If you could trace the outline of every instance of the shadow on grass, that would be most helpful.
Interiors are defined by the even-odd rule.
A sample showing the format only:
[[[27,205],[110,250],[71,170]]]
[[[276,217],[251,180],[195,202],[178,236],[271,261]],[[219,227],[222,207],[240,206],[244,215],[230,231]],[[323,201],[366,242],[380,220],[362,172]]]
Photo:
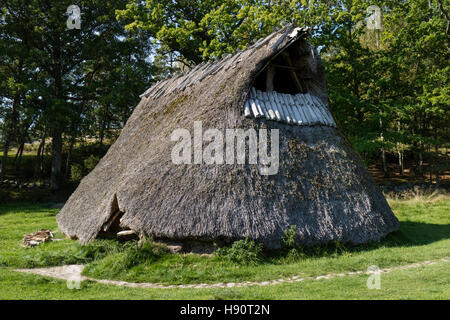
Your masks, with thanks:
[[[387,236],[384,240],[380,242],[380,245],[396,246],[399,245],[403,246],[414,245],[426,245],[441,240],[450,239],[450,224],[431,224],[418,222],[404,221],[400,222],[400,226],[399,230]]]
[[[23,213],[33,215],[33,214],[48,213],[51,215],[56,215],[57,213],[55,210],[49,211],[49,209],[60,209],[58,203],[52,202],[41,203],[37,204],[33,204],[32,202],[26,203],[15,202],[11,203],[0,203],[0,216],[4,214],[11,213],[11,212],[18,213]]]
[[[294,259],[317,258],[329,256],[333,256],[337,257],[345,254],[375,250],[381,248],[409,247],[416,246],[426,245],[443,240],[450,239],[450,224],[432,224],[417,222],[405,221],[400,223],[399,230],[390,234],[380,241],[357,245],[345,244],[346,243],[335,242],[324,245],[313,246],[309,247],[298,247],[289,249],[285,249],[279,252],[265,252],[265,262],[272,262],[277,259],[293,255]]]
[[[327,245],[308,247],[287,248],[277,252],[264,252],[259,263],[277,263],[292,262],[309,258],[317,258],[329,256],[337,257],[350,253],[364,252],[382,248],[409,247],[426,245],[443,240],[450,239],[450,224],[436,224],[408,221],[402,221],[398,231],[390,234],[380,242],[375,242],[359,245],[351,245],[339,243],[331,243]],[[123,253],[125,260],[133,261],[133,266],[138,262],[143,263],[148,260],[155,262],[162,258],[177,261],[182,258],[168,254],[163,253],[163,250],[156,255],[153,251],[153,245],[149,250],[141,246],[137,247],[137,243],[130,243],[124,244],[114,241],[105,242],[97,240],[87,246],[80,245],[76,241],[49,247],[45,246],[27,251],[29,263],[25,263],[25,256],[21,264],[35,266],[56,265],[67,263],[86,263],[101,259],[112,253]],[[45,213],[50,216],[56,215],[58,210],[52,210],[55,203],[38,204],[11,203],[0,205],[0,215],[10,212],[24,213],[26,216],[38,213]]]

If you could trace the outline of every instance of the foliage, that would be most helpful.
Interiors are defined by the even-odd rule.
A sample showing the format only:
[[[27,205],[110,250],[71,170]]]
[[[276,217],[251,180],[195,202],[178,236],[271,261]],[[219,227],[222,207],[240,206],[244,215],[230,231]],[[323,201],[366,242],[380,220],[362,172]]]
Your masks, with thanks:
[[[71,166],[71,180],[74,181],[80,181],[83,177],[83,169],[82,165],[78,164],[75,164]]]
[[[100,160],[100,158],[94,155],[90,155],[87,159],[84,160],[84,166],[89,172],[93,170]]]
[[[295,225],[291,225],[289,228],[284,231],[284,236],[283,234],[282,241],[283,245],[287,248],[294,248],[294,247],[296,243],[296,239],[298,232],[298,227]]]
[[[241,0],[234,1],[214,0],[115,0],[107,3],[97,0],[81,1],[82,30],[66,30],[64,13],[71,1],[66,0],[51,4],[38,1],[0,0],[1,7],[0,32],[0,137],[5,154],[14,147],[24,150],[24,143],[51,140],[51,145],[46,144],[44,153],[50,155],[54,169],[51,174],[53,187],[57,187],[59,178],[69,174],[72,159],[71,153],[75,145],[87,137],[93,137],[100,146],[115,139],[136,105],[139,95],[155,81],[206,60],[214,60],[242,49],[289,22],[311,27],[311,42],[318,47],[326,68],[330,105],[338,124],[366,163],[396,161],[401,168],[407,166],[421,179],[426,168],[439,181],[439,173],[449,168],[448,158],[440,149],[450,141],[450,102],[448,77],[450,52],[448,39],[450,32],[448,0],[383,1]],[[379,5],[383,14],[383,27],[378,32],[365,28],[368,5]],[[0,169],[0,176],[20,172],[6,168],[7,159],[4,155]],[[34,175],[49,175],[51,170],[41,171],[38,165]],[[50,159],[36,155],[36,164]]]
[[[41,1],[1,0],[0,5],[2,9],[0,20],[0,59],[1,63],[0,92],[1,97],[0,110],[1,135],[6,152],[14,145],[22,146],[26,142],[44,139],[51,136],[52,144],[51,152],[53,169],[51,177],[52,187],[59,188],[63,177],[62,158],[64,143],[68,145],[68,159],[76,139],[94,133],[99,136],[100,144],[115,130],[122,127],[138,100],[138,96],[151,84],[151,65],[147,58],[151,50],[149,42],[143,33],[130,34],[116,19],[115,10],[125,7],[126,1],[116,0],[106,3],[96,0],[83,1],[80,5],[82,16],[81,29],[66,30],[66,11],[71,2],[66,0],[55,3],[42,3]],[[1,169],[1,174],[6,175],[5,156]]]
[[[240,240],[236,241],[229,247],[225,247],[217,249],[217,255],[235,263],[247,265],[250,264],[254,264],[258,263],[261,259],[262,251],[262,245],[248,239],[248,237],[244,240]]]

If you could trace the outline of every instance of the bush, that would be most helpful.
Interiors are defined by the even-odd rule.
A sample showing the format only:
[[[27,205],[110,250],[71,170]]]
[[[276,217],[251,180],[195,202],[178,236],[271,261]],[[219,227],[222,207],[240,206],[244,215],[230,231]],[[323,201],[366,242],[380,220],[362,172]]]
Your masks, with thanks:
[[[84,166],[87,170],[89,172],[93,170],[100,160],[100,158],[91,154],[88,158],[84,160]]]
[[[158,259],[163,255],[168,252],[167,246],[160,244],[153,243],[151,240],[145,240],[139,245],[130,245],[130,247],[125,250],[124,267],[126,269],[132,268],[132,267],[143,263],[148,262],[154,261]]]
[[[249,241],[248,237],[244,240],[240,240],[233,243],[231,247],[227,248],[219,248],[215,254],[235,263],[242,264],[254,264],[258,263],[261,259],[262,253],[262,245],[258,244],[253,241]]]
[[[75,164],[71,166],[71,180],[74,181],[80,181],[83,177],[83,167],[79,164]]]
[[[284,234],[282,238],[282,242],[285,247],[289,249],[289,248],[293,248],[295,247],[298,230],[297,226],[295,225],[291,225],[288,229],[284,231]]]

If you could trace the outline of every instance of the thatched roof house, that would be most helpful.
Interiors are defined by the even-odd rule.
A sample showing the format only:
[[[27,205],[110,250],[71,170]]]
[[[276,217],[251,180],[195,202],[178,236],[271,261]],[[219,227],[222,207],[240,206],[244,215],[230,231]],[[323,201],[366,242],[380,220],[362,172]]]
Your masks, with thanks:
[[[143,94],[142,98],[118,139],[93,171],[85,177],[57,216],[61,232],[84,243],[105,234],[128,230],[158,239],[176,241],[230,241],[247,237],[261,242],[268,248],[279,249],[284,231],[294,224],[298,227],[298,243],[309,245],[338,241],[356,244],[377,240],[398,228],[397,220],[363,164],[337,128],[329,109],[323,65],[317,52],[307,41],[308,30],[287,25],[243,51],[219,61],[199,65],[188,72],[157,83]],[[175,129],[186,128],[193,132],[193,121],[202,121],[203,128],[279,129],[279,167],[276,175],[262,175],[257,164],[174,164],[170,157],[175,143],[170,138]]]

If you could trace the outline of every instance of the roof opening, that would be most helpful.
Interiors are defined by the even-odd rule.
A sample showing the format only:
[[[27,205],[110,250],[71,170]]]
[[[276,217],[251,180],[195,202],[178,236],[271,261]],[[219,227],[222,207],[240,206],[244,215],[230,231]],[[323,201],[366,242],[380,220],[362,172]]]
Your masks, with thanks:
[[[305,61],[310,52],[311,51],[306,50],[307,44],[303,41],[298,41],[276,56],[256,78],[253,85],[258,90],[268,92],[273,91],[290,94],[304,93],[308,93],[308,82],[310,79],[311,70],[309,70],[309,64]]]
[[[319,125],[335,127],[336,125],[332,116],[325,103],[319,96],[323,89],[320,84],[321,78],[317,74],[317,62],[315,50],[303,39],[300,39],[276,55],[256,77],[244,105],[243,111],[245,117],[283,122],[292,125]]]

